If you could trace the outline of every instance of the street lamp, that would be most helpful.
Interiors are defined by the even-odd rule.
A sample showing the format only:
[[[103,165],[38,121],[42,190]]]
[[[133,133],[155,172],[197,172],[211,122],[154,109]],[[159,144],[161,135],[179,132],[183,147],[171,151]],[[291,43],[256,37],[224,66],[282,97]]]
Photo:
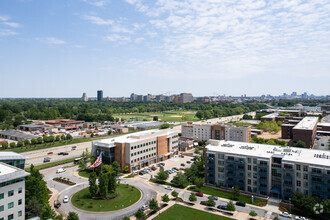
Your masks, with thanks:
[[[292,201],[291,203],[291,198],[289,198],[290,206],[290,214],[291,212],[291,207]]]
[[[252,195],[251,194],[252,204],[253,206],[254,200],[254,196]]]

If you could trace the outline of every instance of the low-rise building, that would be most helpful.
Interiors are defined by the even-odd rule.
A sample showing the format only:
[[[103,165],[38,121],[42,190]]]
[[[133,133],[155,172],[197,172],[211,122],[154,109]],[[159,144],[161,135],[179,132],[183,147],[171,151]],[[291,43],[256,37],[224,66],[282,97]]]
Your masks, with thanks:
[[[105,139],[92,142],[92,156],[98,156],[101,152],[103,162],[109,164],[115,161],[119,163],[122,171],[126,165],[131,171],[140,169],[143,167],[148,166],[154,163],[168,159],[178,152],[178,131],[159,130],[155,130],[149,130],[135,133],[114,138]]]
[[[301,192],[309,196],[316,196],[325,199],[330,199],[330,153],[327,151],[308,149],[286,147],[284,148],[280,146],[238,142],[218,140],[209,140],[209,145],[206,146],[206,168],[205,183],[211,185],[230,189],[237,186],[244,192],[259,195],[281,198],[287,200],[291,198],[293,191]]]
[[[296,125],[292,128],[292,139],[294,143],[296,143],[300,140],[304,142],[305,142],[307,147],[313,147],[317,133],[317,129],[318,117],[306,117],[303,119]]]
[[[27,139],[30,140],[34,138],[38,138],[38,136],[29,134],[15,130],[11,129],[13,130],[6,130],[0,131],[0,138],[9,139],[17,141],[23,141]]]
[[[70,119],[55,119],[46,121],[45,122],[46,125],[50,125],[56,127],[60,127],[61,129],[70,130],[76,130],[80,127],[83,127],[84,125],[84,121],[78,121]]]

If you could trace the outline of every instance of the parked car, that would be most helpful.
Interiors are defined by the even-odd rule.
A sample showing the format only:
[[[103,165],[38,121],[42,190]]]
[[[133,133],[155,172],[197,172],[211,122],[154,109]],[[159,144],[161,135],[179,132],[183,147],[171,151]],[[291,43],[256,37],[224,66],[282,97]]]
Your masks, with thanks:
[[[218,209],[227,210],[227,206],[225,205],[218,205],[217,207]]]
[[[63,203],[68,203],[69,201],[69,197],[68,196],[64,196],[63,201]]]
[[[180,171],[179,170],[179,169],[175,167],[173,167],[172,170]]]
[[[301,216],[297,216],[296,215],[295,220],[309,220],[305,217]]]
[[[69,153],[65,152],[64,151],[62,155],[64,156],[65,155],[69,155]]]
[[[53,152],[49,152],[46,154],[50,155],[54,153]]]
[[[199,197],[203,197],[203,193],[199,192],[196,192],[195,195]]]
[[[144,175],[144,172],[143,171],[139,171],[138,175],[139,174],[140,175]]]
[[[200,204],[202,205],[206,205],[207,203],[207,201],[201,201]]]
[[[173,190],[173,187],[171,186],[165,186],[165,189],[169,190]]]
[[[149,205],[147,204],[144,205],[140,208],[143,210],[147,210],[149,207]]]
[[[59,152],[58,155],[63,155],[64,152]]]
[[[165,163],[159,163],[163,166],[165,166]]]
[[[65,169],[61,168],[60,168],[56,170],[56,174],[61,173],[67,171]]]
[[[196,160],[193,158],[189,160],[194,161]]]
[[[172,169],[173,174],[174,172],[178,172],[177,171],[176,169]]]
[[[216,201],[219,199],[215,196],[209,196],[208,199],[214,198],[212,199]]]
[[[152,170],[154,171],[158,169],[155,167],[151,167],[151,171]]]
[[[236,205],[239,206],[245,207],[246,205],[246,203],[241,201],[236,202]]]
[[[181,158],[184,158],[184,155],[180,155]]]
[[[50,162],[51,158],[49,157],[45,157],[43,161],[44,163],[49,162]]]
[[[72,150],[76,150],[77,146],[72,146]]]
[[[150,168],[147,169],[148,172],[152,172],[152,169]]]
[[[287,212],[281,212],[279,215],[283,217],[290,218],[292,218],[292,215]]]
[[[186,161],[186,163],[190,164],[192,162],[190,161]]]
[[[183,163],[179,164],[182,166],[185,166],[185,164]]]

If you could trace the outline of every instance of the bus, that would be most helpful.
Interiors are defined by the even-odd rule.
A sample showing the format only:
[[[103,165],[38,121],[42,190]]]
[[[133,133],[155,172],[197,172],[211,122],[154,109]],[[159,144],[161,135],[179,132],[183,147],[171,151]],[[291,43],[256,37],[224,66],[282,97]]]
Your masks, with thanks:
[[[78,164],[81,159],[84,159],[82,158],[77,158],[75,159],[74,160],[74,164]]]

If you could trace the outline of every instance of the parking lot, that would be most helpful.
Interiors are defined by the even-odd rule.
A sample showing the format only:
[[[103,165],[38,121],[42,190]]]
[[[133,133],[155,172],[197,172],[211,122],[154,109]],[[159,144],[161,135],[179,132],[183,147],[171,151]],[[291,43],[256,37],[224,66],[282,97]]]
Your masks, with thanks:
[[[160,168],[160,164],[164,164],[164,166],[162,166],[166,172],[166,170],[171,170],[175,167],[179,169],[178,173],[179,171],[183,172],[183,170],[190,167],[193,162],[194,161],[192,161],[194,157],[190,156],[184,156],[182,157],[178,155],[176,155],[170,159],[163,161],[160,162],[156,164],[150,165],[148,168],[150,168],[153,166],[157,168],[156,170],[152,171],[149,170],[148,173],[143,174],[145,175],[139,175],[138,179],[139,178],[146,180],[148,180],[152,177],[153,177],[158,173]],[[169,173],[169,177],[167,181],[170,182],[176,174],[178,172],[174,172],[170,174]],[[147,167],[142,169],[140,170],[147,170]],[[136,171],[137,173],[140,171]]]
[[[315,144],[314,149],[323,150],[329,150],[328,143],[328,142],[330,138],[329,136],[320,136],[320,137],[318,136],[315,141],[316,145]]]

